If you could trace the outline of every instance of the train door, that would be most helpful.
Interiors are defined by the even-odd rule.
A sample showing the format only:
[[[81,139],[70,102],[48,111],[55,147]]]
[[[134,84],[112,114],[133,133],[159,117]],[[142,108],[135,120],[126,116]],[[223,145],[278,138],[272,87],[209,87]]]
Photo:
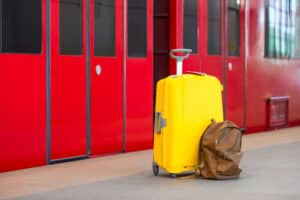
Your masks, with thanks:
[[[125,32],[126,43],[126,77],[126,151],[130,151],[151,148],[152,146],[153,128],[152,123],[153,125],[153,31],[152,27],[153,21],[153,0],[127,0],[127,5],[126,14],[127,18],[126,23],[126,34]]]
[[[86,30],[85,26],[86,20],[86,5],[85,0],[50,0],[51,32],[50,37],[51,59],[50,75],[51,83],[50,88],[51,104],[51,116],[50,153],[50,162],[54,162],[58,160],[79,157],[87,155],[86,114],[86,42],[85,38]]]
[[[193,49],[193,54],[191,58],[186,61],[185,70],[193,70],[205,72],[218,77],[225,87],[223,100],[224,104],[224,110],[225,118],[233,121],[241,127],[245,127],[245,39],[244,35],[245,21],[245,5],[244,0],[208,0],[204,1],[194,0],[185,0],[183,14],[183,47]]]
[[[226,97],[225,101],[226,113],[226,119],[231,120],[241,127],[245,128],[245,62],[245,0],[226,0],[225,19],[225,65],[224,69],[226,86]]]
[[[0,142],[0,172],[45,164],[46,136],[46,111],[45,107],[46,103],[46,30],[46,0],[0,0],[0,64],[1,68],[0,79],[0,89],[1,93],[0,104],[0,133],[1,137]]]
[[[201,71],[208,73],[217,77],[221,80],[224,86],[224,93],[223,98],[225,119],[234,121],[234,122],[241,127],[245,127],[245,39],[244,35],[245,21],[245,5],[244,0],[209,0],[205,1],[200,1],[200,31],[201,38],[200,42],[202,45],[200,60],[201,58]]]
[[[91,59],[90,69],[91,79],[91,151],[92,155],[99,154],[122,152],[123,148],[123,107],[124,103],[123,98],[123,79],[124,75],[123,70],[124,47],[123,42],[123,0],[91,0],[90,3],[91,6],[90,13]]]
[[[152,71],[152,5],[150,0],[91,0],[90,25],[91,45],[91,63],[90,67],[91,81],[91,152],[93,155],[97,154],[114,153],[124,151],[128,151],[150,147],[152,143],[152,84],[153,80]]]

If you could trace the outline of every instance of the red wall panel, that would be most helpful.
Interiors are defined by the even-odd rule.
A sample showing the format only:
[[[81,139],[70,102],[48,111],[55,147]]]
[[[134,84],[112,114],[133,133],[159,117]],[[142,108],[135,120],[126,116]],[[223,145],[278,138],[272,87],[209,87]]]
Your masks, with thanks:
[[[45,25],[46,17],[45,12],[46,8],[45,5],[46,1],[42,0],[42,50],[41,54],[0,54],[0,64],[1,68],[0,79],[0,89],[1,93],[0,104],[0,172],[5,171],[36,166],[46,164],[46,61],[45,57],[46,45],[45,39],[46,33]]]
[[[215,55],[210,55],[208,51],[208,25],[209,13],[208,9],[209,3],[208,5],[209,0],[198,1],[198,48],[198,52],[194,52],[189,58],[184,61],[184,71],[200,71],[217,77],[221,81],[224,86],[224,108],[225,118],[233,121],[243,129],[245,124],[244,121],[245,116],[244,109],[244,96],[245,90],[244,84],[245,64],[244,60],[245,56],[245,42],[244,33],[245,22],[244,1],[240,1],[241,6],[240,15],[240,56],[229,56],[228,45],[228,33],[235,30],[229,30],[228,7],[228,1],[220,1],[220,25],[221,23],[220,32],[220,53]],[[183,17],[184,13],[183,0],[177,0],[175,1],[170,1],[171,15],[171,24],[170,22],[171,30],[170,36],[171,44],[170,49],[183,47],[183,26],[184,22]],[[176,68],[174,59],[171,58],[170,71],[173,75]],[[230,62],[233,66],[232,70],[228,70],[227,66]]]
[[[116,13],[115,33],[116,37],[116,49],[115,56],[99,56],[95,55],[95,46],[97,39],[95,32],[96,29],[95,24],[96,21],[95,14],[99,8],[94,0],[91,1],[90,20],[91,27],[90,32],[91,39],[90,43],[91,51],[91,58],[90,70],[91,78],[91,115],[91,155],[101,155],[122,152],[123,148],[123,80],[124,75],[123,70],[123,56],[124,51],[123,42],[123,0],[119,0],[115,1]],[[97,65],[101,65],[101,74],[97,75],[95,71]]]
[[[51,5],[51,82],[51,151],[50,159],[54,160],[80,156],[85,156],[86,152],[86,70],[86,40],[84,39],[86,35],[86,31],[85,27],[86,23],[86,6],[85,1],[83,1],[82,8],[82,55],[61,55],[60,50],[60,1],[56,1],[52,0]]]
[[[170,49],[182,48],[183,44],[182,37],[183,39],[183,5],[183,0],[173,0],[175,1],[170,0],[170,38],[169,36],[170,42]],[[176,72],[176,62],[174,59],[170,58],[170,74],[175,74]],[[187,63],[184,63],[184,67],[185,65]],[[185,71],[185,66],[184,69]]]
[[[147,3],[147,57],[143,58],[133,58],[127,56],[126,84],[126,108],[127,112],[126,125],[126,151],[132,151],[144,149],[148,149],[152,147],[153,139],[153,30],[153,0],[148,0]]]
[[[248,2],[248,42],[247,49],[248,47],[247,68],[247,122],[248,132],[260,131],[267,129],[266,118],[266,106],[267,98],[274,96],[290,96],[289,119],[289,125],[299,125],[300,119],[300,78],[300,60],[274,59],[266,58],[264,57],[265,37],[265,2],[262,0],[252,0]]]
[[[42,53],[34,55],[24,54],[0,54],[0,64],[1,68],[0,79],[0,89],[1,93],[0,104],[0,172],[10,170],[31,167],[46,164],[46,55],[46,43],[45,39],[46,33],[45,25],[46,17],[46,1],[42,0],[43,4],[42,36]],[[246,92],[247,128],[248,132],[267,130],[267,111],[266,107],[267,99],[273,96],[289,96],[289,125],[300,125],[300,59],[275,59],[265,58],[264,54],[265,42],[265,0],[248,0],[246,12],[247,17],[246,28],[247,33],[246,48],[247,94]],[[128,58],[127,65],[127,121],[126,150],[130,151],[148,148],[152,147],[153,87],[153,61],[152,17],[153,9],[151,0],[148,2],[148,56],[145,60]],[[183,0],[170,1],[170,48],[182,48],[182,26]],[[194,69],[187,61],[186,68],[194,70],[203,70],[199,59],[198,64]],[[170,71],[175,73],[175,62],[171,59]],[[85,99],[85,92],[81,92],[80,97]],[[199,23],[206,19],[199,17]],[[81,108],[85,108],[84,101]],[[74,153],[75,149],[70,151]]]

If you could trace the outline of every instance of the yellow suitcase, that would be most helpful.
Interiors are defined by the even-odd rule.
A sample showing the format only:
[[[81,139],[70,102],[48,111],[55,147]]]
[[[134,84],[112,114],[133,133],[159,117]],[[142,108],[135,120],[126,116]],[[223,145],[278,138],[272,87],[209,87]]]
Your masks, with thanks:
[[[157,85],[154,137],[153,156],[153,163],[152,167],[154,176],[159,174],[159,167],[174,175],[185,172],[195,170],[197,165],[198,157],[198,151],[200,139],[205,130],[211,122],[211,118],[219,122],[223,121],[222,91],[223,87],[217,78],[203,74],[187,74],[181,75],[177,72],[178,75],[168,77],[159,81]],[[183,51],[180,48],[179,52]]]

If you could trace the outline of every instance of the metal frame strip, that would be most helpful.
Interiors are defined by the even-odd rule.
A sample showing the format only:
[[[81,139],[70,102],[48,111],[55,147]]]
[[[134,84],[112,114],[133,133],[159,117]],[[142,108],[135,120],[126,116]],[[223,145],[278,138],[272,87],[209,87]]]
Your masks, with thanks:
[[[66,158],[54,160],[52,160],[48,163],[50,164],[55,164],[67,162],[82,160],[90,158],[87,156],[77,156],[75,157]]]
[[[90,36],[90,5],[91,1],[90,0],[86,0],[87,2],[86,9],[87,7],[86,14],[86,22],[87,20],[86,27],[86,59],[86,105],[86,121],[87,125],[86,129],[87,135],[87,156],[90,156],[91,152],[91,78],[90,69],[91,63]]]
[[[249,16],[248,18],[249,11],[248,4],[248,0],[245,0],[244,4],[245,14],[245,23],[244,27],[245,33],[245,42],[244,46],[245,50],[244,57],[245,55],[244,64],[244,123],[245,133],[247,130],[247,76],[248,58],[248,53],[249,55],[248,48],[248,34],[249,28],[248,30],[249,20]]]
[[[126,64],[127,58],[127,0],[123,0],[123,152],[126,152],[126,144],[127,140],[126,136],[127,130],[126,132],[127,126],[127,106],[126,108],[127,102],[126,96],[127,92],[127,69],[127,62]]]
[[[226,101],[227,93],[227,58],[227,50],[226,52],[227,44],[227,37],[226,33],[227,27],[228,26],[226,22],[227,22],[226,17],[227,19],[227,12],[226,14],[227,8],[227,0],[224,0],[223,3],[223,20],[222,20],[224,25],[223,28],[224,33],[223,38],[223,58],[223,81],[224,79],[223,88],[224,86],[223,98],[224,110],[223,108],[224,114],[223,112],[224,118],[224,120],[226,120],[227,112],[227,99]]]
[[[50,12],[51,12],[50,4],[50,0],[46,0],[46,160],[47,164],[50,164],[51,160],[51,51],[51,25],[51,21],[50,16],[51,16]]]

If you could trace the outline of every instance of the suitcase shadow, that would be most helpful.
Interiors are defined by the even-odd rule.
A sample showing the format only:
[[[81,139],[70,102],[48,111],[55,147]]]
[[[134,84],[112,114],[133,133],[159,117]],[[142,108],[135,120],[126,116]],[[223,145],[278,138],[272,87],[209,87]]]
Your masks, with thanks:
[[[171,174],[167,172],[161,172],[158,176],[163,178],[176,179],[193,179],[197,178],[197,177],[194,171],[190,171],[192,172],[187,172],[179,174]]]

